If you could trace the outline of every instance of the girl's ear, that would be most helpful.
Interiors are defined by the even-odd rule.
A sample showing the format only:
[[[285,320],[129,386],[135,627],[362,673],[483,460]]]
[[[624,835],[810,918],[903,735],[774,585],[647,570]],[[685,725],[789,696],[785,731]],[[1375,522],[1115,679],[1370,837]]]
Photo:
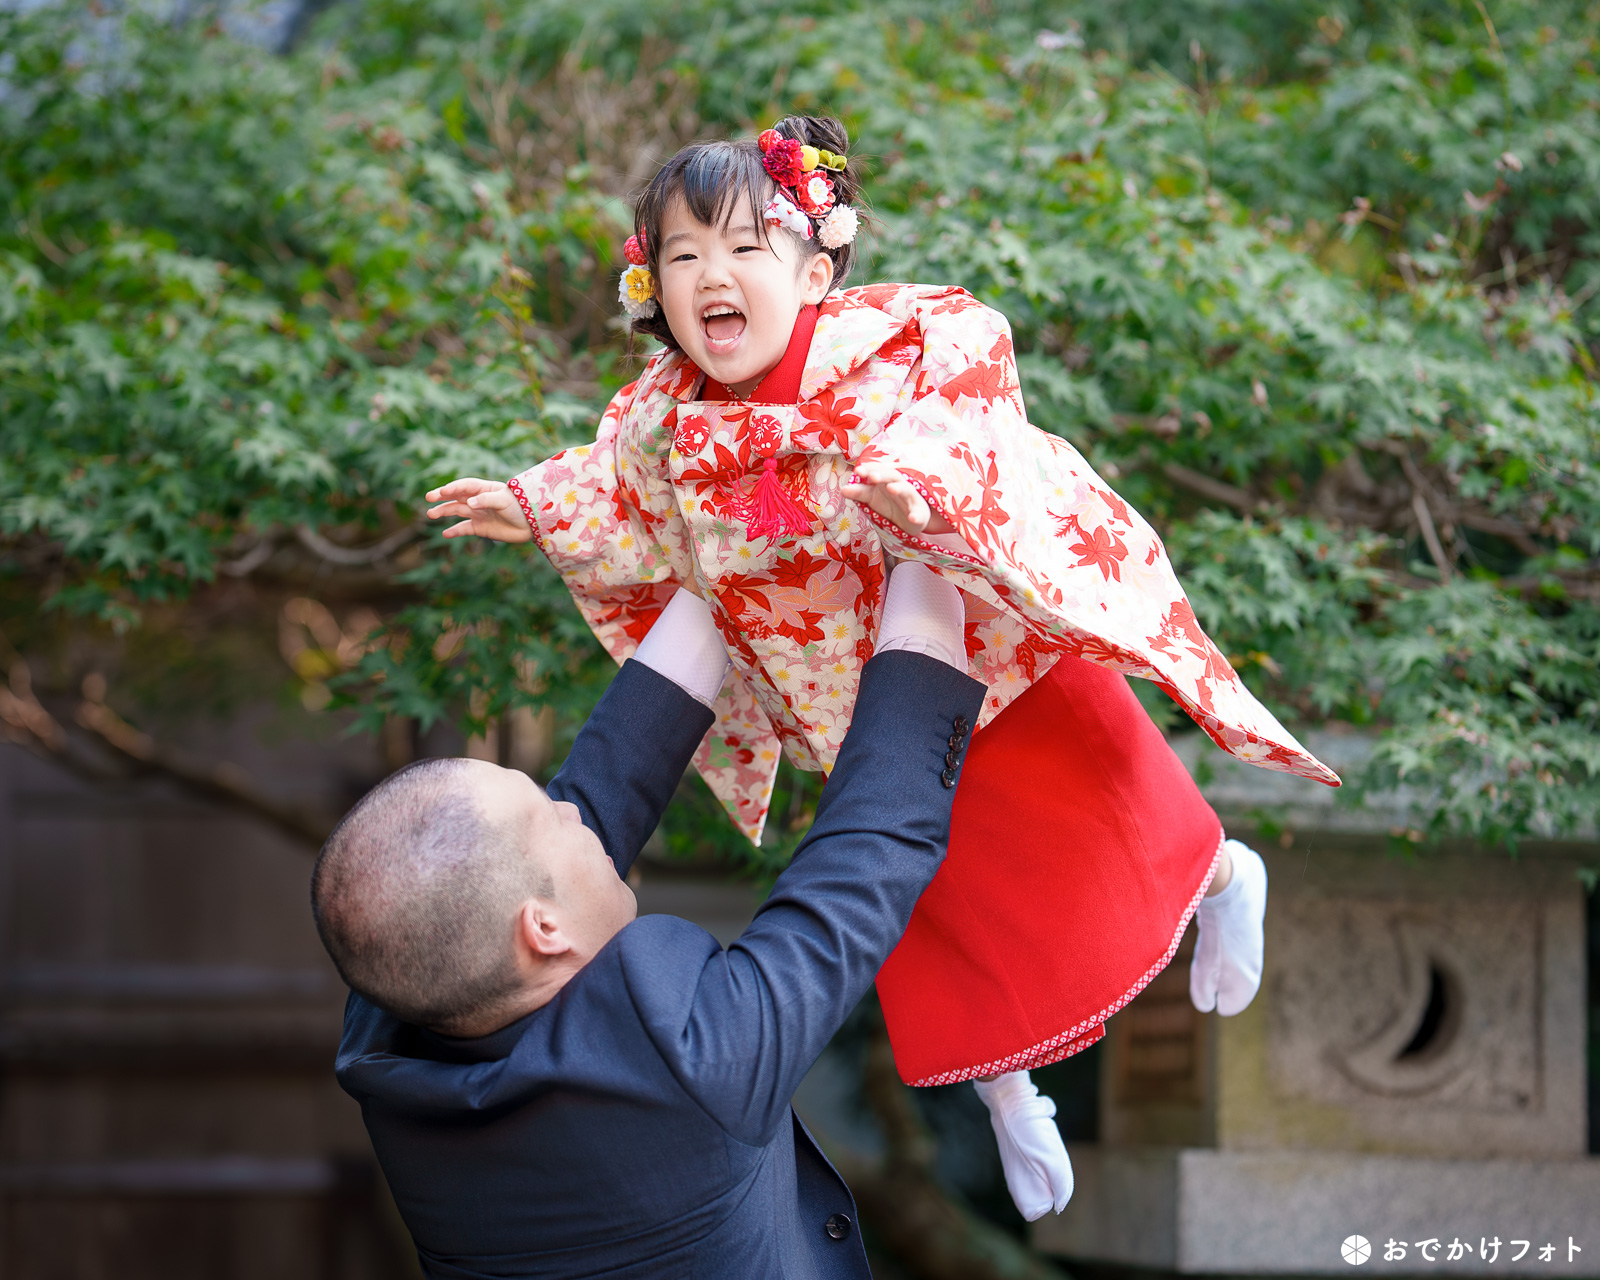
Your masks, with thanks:
[[[801,300],[803,304],[810,305],[820,303],[832,285],[834,265],[828,254],[818,251],[811,259],[804,271],[802,279]]]

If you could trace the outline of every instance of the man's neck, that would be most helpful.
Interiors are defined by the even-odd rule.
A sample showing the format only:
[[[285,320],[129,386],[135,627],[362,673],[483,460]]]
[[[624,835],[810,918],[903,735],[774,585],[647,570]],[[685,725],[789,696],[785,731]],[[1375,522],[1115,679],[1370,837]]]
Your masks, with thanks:
[[[558,956],[540,960],[536,967],[524,968],[524,982],[506,1002],[478,1018],[465,1020],[444,1034],[457,1039],[477,1039],[491,1035],[539,1010],[552,1001],[560,992],[586,965],[587,958],[579,957],[572,951]]]

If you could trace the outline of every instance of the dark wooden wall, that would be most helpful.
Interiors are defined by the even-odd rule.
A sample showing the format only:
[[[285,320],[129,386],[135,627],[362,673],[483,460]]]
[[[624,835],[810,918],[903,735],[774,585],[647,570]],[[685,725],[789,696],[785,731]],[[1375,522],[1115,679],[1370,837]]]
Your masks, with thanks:
[[[0,746],[0,1280],[281,1280],[285,1277],[360,1280],[416,1275],[416,1262],[375,1169],[357,1110],[331,1076],[344,992],[315,935],[306,900],[311,851],[245,817],[206,807],[154,781],[94,788],[16,747]],[[335,803],[376,775],[376,767],[350,745],[265,752],[245,736],[213,747],[265,769],[273,760],[290,790],[310,784]]]

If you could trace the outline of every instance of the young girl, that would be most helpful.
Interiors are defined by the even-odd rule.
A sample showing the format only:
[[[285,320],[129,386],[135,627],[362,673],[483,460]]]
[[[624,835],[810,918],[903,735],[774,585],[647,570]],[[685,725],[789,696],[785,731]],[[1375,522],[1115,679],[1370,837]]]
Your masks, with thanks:
[[[624,661],[680,585],[709,601],[735,663],[695,765],[741,829],[759,841],[781,748],[798,767],[828,770],[841,741],[882,611],[885,555],[919,560],[965,592],[971,670],[990,687],[955,805],[949,854],[877,982],[899,1070],[915,1086],[974,1079],[992,1115],[1012,1196],[1030,1220],[1065,1204],[1073,1183],[1050,1101],[1035,1092],[1026,1071],[1078,1052],[1169,961],[1198,906],[1200,933],[1190,986],[1197,1007],[1235,1014],[1252,999],[1260,978],[1266,872],[1255,853],[1223,837],[1221,825],[1122,678],[1153,679],[1224,749],[1250,762],[1336,785],[1338,781],[1255,700],[1198,625],[1156,535],[1065,442],[1027,424],[1006,320],[959,288],[885,284],[836,292],[852,266],[859,188],[836,120],[789,117],[755,141],[691,145],[662,167],[640,201],[621,295],[636,330],[665,345],[609,405],[595,443],[568,450],[503,483],[463,478],[430,493],[431,517],[462,517],[445,535],[538,541],[607,651]]]

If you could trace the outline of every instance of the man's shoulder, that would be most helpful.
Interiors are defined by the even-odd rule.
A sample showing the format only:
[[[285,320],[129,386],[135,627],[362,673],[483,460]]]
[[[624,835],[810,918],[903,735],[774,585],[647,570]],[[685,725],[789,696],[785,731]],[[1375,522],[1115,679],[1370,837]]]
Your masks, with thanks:
[[[669,1057],[678,1032],[688,1020],[707,967],[722,961],[724,954],[721,944],[703,928],[683,918],[664,914],[639,917],[620,933],[615,941],[617,972],[626,986],[628,1001],[660,1051]]]
[[[659,973],[680,978],[686,969],[697,970],[721,951],[721,944],[702,927],[680,917],[666,914],[653,914],[637,917],[618,934],[613,943],[619,968],[631,985]]]

